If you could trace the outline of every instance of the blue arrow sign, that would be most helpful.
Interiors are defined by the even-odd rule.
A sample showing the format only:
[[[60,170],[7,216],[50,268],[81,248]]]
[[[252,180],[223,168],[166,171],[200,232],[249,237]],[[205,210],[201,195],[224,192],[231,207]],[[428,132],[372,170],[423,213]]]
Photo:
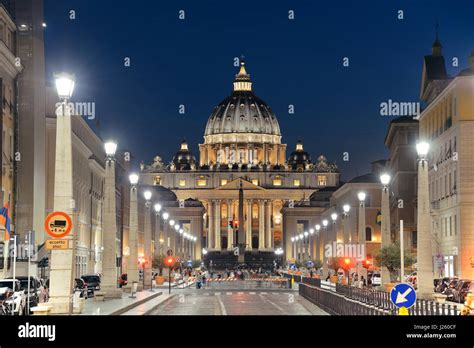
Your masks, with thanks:
[[[415,290],[412,285],[404,283],[399,283],[393,287],[390,293],[391,300],[396,307],[399,308],[403,307],[408,308],[412,307],[416,301],[416,294]]]

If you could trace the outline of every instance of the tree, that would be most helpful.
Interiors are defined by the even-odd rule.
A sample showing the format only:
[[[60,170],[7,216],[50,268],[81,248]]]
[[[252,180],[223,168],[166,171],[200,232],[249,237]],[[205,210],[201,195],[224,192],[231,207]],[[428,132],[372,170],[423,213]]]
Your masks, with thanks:
[[[323,265],[321,260],[315,260],[313,261],[314,265],[314,268],[317,270],[321,268],[322,268]]]
[[[152,262],[152,268],[160,270],[159,271],[159,276],[162,276],[164,266],[165,267],[166,267],[165,262],[165,255],[156,255]]]
[[[397,279],[398,275],[401,266],[400,259],[400,245],[398,242],[382,248],[381,248],[379,252],[375,257],[377,264],[382,267],[386,267],[390,274],[390,281],[394,283]],[[405,253],[404,258],[404,266],[412,266],[415,262],[415,258],[410,253]]]

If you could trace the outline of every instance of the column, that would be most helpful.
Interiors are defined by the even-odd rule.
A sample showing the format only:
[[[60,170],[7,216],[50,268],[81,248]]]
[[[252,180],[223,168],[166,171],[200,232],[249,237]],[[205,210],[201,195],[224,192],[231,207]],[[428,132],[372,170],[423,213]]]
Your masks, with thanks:
[[[139,282],[138,263],[138,207],[137,188],[132,185],[130,193],[130,202],[129,241],[129,252],[127,272],[128,287],[130,287],[134,281]]]
[[[430,231],[430,209],[428,179],[429,181],[428,170],[428,163],[426,159],[420,158],[418,165],[418,185],[417,190],[418,194],[417,207],[417,266],[418,264],[417,276],[418,290],[417,288],[418,297],[425,299],[433,299],[433,264],[431,243],[432,239]]]
[[[233,209],[233,201],[231,200],[227,200],[227,224],[228,234],[227,232],[228,238],[227,250],[232,250],[234,242],[233,239],[234,229],[230,226],[229,225],[229,221],[232,220],[233,220],[232,207]],[[240,225],[239,228],[241,228]]]
[[[51,251],[50,274],[50,301],[53,306],[52,313],[57,314],[65,314],[70,312],[72,305],[70,299],[73,287],[75,258],[74,252],[75,244],[74,240],[78,235],[77,225],[73,223],[78,220],[73,216],[74,211],[73,188],[72,147],[71,117],[69,113],[69,109],[63,105],[64,114],[57,116],[56,131],[55,166],[54,199],[54,210],[65,212],[72,218],[73,226],[71,233],[66,237],[62,239],[67,239],[71,249],[63,250],[55,250]]]
[[[252,249],[252,207],[253,201],[249,199],[249,200],[245,201],[247,202],[247,210],[246,231],[246,240],[247,250],[251,251]]]
[[[215,214],[215,249],[219,251],[221,250],[221,201],[217,199],[215,206],[216,211]]]
[[[214,211],[214,201],[209,199],[208,204],[208,225],[207,242],[207,246],[208,250],[213,250],[214,248],[214,230],[215,226]]]
[[[329,273],[328,268],[328,260],[324,251],[325,245],[327,242],[328,238],[328,232],[327,227],[323,227],[325,228],[321,229],[320,236],[322,243],[322,254],[323,252],[322,258],[323,268],[322,266],[323,271],[323,275],[322,279],[326,279]]]
[[[117,281],[118,277],[116,264],[117,260],[117,244],[116,240],[117,236],[116,211],[115,168],[115,160],[111,159],[106,161],[106,175],[104,185],[103,229],[103,254],[102,269],[101,290],[105,292],[105,298],[122,298],[122,291],[117,288]]]
[[[265,245],[267,249],[272,249],[272,239],[271,218],[271,211],[272,205],[271,200],[266,200],[265,202],[266,206],[265,217],[265,224],[266,238]]]
[[[387,186],[382,189],[381,212],[382,216],[381,229],[381,248],[386,247],[391,244],[390,223],[390,212],[389,193],[389,189]],[[390,274],[387,267],[381,267],[381,284],[388,283],[390,282]]]
[[[258,199],[259,212],[258,216],[259,222],[259,231],[258,246],[258,250],[264,250],[265,248],[265,244],[264,225],[265,227],[264,220],[264,201],[260,199],[259,201]]]
[[[152,245],[151,241],[152,237],[151,214],[151,205],[148,201],[145,208],[144,234],[144,256],[145,260],[144,271],[144,286],[147,288],[151,286],[152,269],[151,245]]]

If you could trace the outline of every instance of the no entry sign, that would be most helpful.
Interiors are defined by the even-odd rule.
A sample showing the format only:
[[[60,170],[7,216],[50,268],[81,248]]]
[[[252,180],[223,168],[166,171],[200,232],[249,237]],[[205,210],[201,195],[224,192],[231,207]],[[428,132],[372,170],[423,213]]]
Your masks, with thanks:
[[[72,222],[71,217],[67,214],[63,212],[53,212],[46,217],[45,222],[45,230],[48,235],[56,239],[63,238],[71,232],[72,228]]]

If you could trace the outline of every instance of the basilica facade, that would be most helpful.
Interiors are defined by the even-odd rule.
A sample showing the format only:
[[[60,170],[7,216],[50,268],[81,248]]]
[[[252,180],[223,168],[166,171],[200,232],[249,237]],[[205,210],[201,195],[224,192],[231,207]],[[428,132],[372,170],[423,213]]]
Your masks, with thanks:
[[[292,253],[288,239],[297,232],[296,219],[294,224],[287,224],[285,212],[309,200],[316,191],[339,187],[340,174],[336,165],[329,163],[323,154],[313,162],[310,155],[305,151],[303,143],[299,141],[292,152],[287,157],[287,144],[282,143],[282,136],[277,118],[270,106],[254,94],[251,78],[246,69],[245,63],[241,61],[240,70],[234,80],[232,93],[215,107],[208,120],[204,133],[204,141],[199,146],[199,159],[194,155],[186,141],[182,141],[179,150],[168,165],[158,155],[150,165],[141,164],[141,182],[148,186],[159,186],[173,192],[179,204],[170,209],[174,220],[198,238],[195,257],[199,259],[205,254],[214,255],[230,254],[237,245],[244,246],[246,255],[274,254],[276,248],[281,248],[287,253]],[[179,239],[171,228],[164,227],[162,239],[166,247],[179,250]],[[244,194],[239,196],[240,188]]]

